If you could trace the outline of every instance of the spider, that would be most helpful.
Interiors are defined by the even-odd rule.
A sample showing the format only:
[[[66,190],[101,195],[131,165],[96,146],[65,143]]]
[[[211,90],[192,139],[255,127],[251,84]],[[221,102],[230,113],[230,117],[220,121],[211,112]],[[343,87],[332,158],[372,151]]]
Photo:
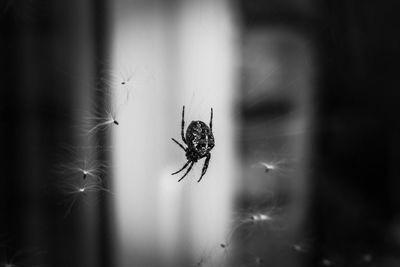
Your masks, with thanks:
[[[174,175],[180,172],[189,166],[186,172],[178,181],[179,182],[189,173],[195,163],[201,158],[206,157],[202,170],[201,176],[197,182],[200,182],[205,173],[206,173],[211,156],[210,152],[215,145],[214,137],[212,131],[213,110],[211,107],[211,114],[210,123],[208,127],[204,122],[200,121],[192,121],[189,125],[186,131],[186,135],[184,135],[184,128],[185,124],[184,117],[185,106],[183,106],[182,114],[181,131],[181,137],[183,141],[187,146],[187,149],[183,145],[173,138],[172,139],[175,143],[181,147],[186,153],[187,162],[181,169],[171,174]]]

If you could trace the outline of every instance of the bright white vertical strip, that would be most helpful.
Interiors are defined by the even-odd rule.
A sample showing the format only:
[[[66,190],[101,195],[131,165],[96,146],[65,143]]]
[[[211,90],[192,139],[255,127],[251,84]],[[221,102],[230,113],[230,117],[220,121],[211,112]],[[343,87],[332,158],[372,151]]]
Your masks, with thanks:
[[[196,0],[194,1],[183,1],[180,20],[179,82],[182,99],[187,111],[186,120],[187,125],[193,120],[201,120],[208,123],[210,119],[210,108],[214,108],[213,130],[216,144],[211,153],[211,159],[208,170],[201,183],[195,183],[200,176],[203,163],[202,159],[195,165],[194,170],[186,179],[185,197],[189,203],[187,213],[190,229],[189,233],[195,257],[212,249],[212,255],[221,250],[219,244],[225,242],[226,237],[229,226],[236,172],[235,167],[234,128],[233,109],[235,86],[235,38],[233,13],[229,1],[204,1]]]
[[[183,187],[182,184],[178,184],[175,179],[171,176],[171,172],[172,166],[169,166],[160,176],[161,179],[158,182],[157,194],[158,200],[158,224],[157,228],[158,232],[158,249],[160,253],[160,259],[163,263],[163,266],[177,266],[179,261],[178,257],[181,256],[180,244],[185,234],[185,231],[181,224],[182,203],[187,200],[182,198]]]
[[[164,166],[165,147],[168,140],[165,136],[165,128],[164,123],[167,119],[163,111],[167,90],[165,80],[165,54],[164,47],[166,43],[164,31],[164,19],[162,6],[151,4],[141,1],[131,1],[119,0],[114,2],[114,29],[112,59],[112,69],[116,77],[113,90],[114,108],[118,110],[117,118],[119,125],[115,128],[113,136],[113,147],[115,178],[114,182],[118,240],[117,256],[118,266],[154,266],[154,261],[158,257],[156,249],[157,235],[157,184],[160,168]],[[117,78],[123,78],[128,79],[123,87]],[[129,88],[129,97],[125,89]]]
[[[192,1],[172,2],[177,8],[163,6],[164,1],[134,1],[116,0],[114,6],[113,68],[115,74],[133,71],[132,86],[128,99],[117,80],[114,85],[114,105],[118,112],[117,117],[119,125],[114,128],[113,140],[114,170],[117,223],[119,238],[117,251],[119,259],[119,266],[178,266],[175,256],[187,253],[195,256],[206,250],[217,247],[225,238],[229,224],[235,174],[232,107],[234,94],[234,48],[233,22],[227,1]],[[208,171],[200,184],[196,182],[200,175],[204,160],[199,161],[188,176],[180,183],[176,182],[183,173],[175,176],[169,175],[185,164],[184,152],[170,140],[171,136],[179,139],[182,104],[187,106],[186,127],[193,120],[201,120],[208,123],[210,118],[210,108],[214,107],[214,133],[216,141]]]

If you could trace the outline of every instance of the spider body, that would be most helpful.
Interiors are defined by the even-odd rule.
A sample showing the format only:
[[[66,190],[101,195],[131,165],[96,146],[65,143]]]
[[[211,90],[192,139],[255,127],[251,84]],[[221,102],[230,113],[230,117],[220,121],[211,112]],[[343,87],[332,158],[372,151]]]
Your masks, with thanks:
[[[213,133],[212,133],[210,128],[202,121],[192,121],[188,127],[186,133],[185,138],[188,148],[186,152],[186,156],[188,160],[195,162],[199,159],[205,157],[215,145]]]
[[[206,173],[211,156],[210,152],[215,145],[214,137],[212,131],[212,126],[213,110],[211,107],[211,115],[210,122],[209,126],[201,121],[192,121],[189,125],[186,131],[186,133],[184,136],[184,128],[185,124],[184,119],[184,107],[183,105],[182,116],[181,131],[181,135],[182,141],[188,146],[185,147],[172,137],[172,140],[182,148],[185,152],[187,160],[186,164],[178,171],[171,174],[174,175],[180,172],[189,166],[189,167],[185,174],[178,181],[178,182],[182,180],[190,171],[194,164],[200,159],[206,157],[201,176],[198,182],[200,182],[205,173]]]

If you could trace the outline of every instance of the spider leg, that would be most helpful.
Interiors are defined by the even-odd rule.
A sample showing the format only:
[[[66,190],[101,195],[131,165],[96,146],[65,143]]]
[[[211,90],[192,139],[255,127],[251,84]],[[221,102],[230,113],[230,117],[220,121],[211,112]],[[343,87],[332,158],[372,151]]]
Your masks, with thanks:
[[[181,129],[181,137],[184,143],[186,144],[186,141],[184,135],[184,125],[185,127],[184,116],[185,106],[183,106],[182,113]]]
[[[210,162],[211,155],[209,152],[208,154],[205,161],[204,165],[202,169],[202,173],[200,179],[196,182],[200,182],[202,179],[202,178],[206,172],[208,168],[209,160]]]
[[[171,138],[174,142],[180,146],[185,152],[186,150],[186,148],[176,140],[173,138]]]
[[[211,108],[210,125],[209,123],[209,126],[212,133],[212,127],[213,113],[213,108]]]
[[[180,172],[186,168],[190,162],[189,160],[181,169],[171,174],[172,175],[174,175]]]
[[[183,176],[177,181],[179,182],[189,173],[192,168],[194,164],[194,162],[192,162],[188,169],[184,175],[185,176]]]

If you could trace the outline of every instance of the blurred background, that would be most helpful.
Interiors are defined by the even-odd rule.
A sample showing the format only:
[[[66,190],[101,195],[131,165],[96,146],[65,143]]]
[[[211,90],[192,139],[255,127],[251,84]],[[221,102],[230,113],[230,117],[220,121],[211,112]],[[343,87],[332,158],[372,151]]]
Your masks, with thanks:
[[[400,25],[397,15],[400,10],[395,2],[289,0],[285,1],[199,0],[180,1],[144,0],[89,1],[3,0],[0,4],[0,65],[1,69],[0,128],[2,154],[0,180],[0,266],[139,266],[400,266],[400,199],[398,195],[399,124],[396,116],[399,82],[397,78],[400,38],[395,32]],[[205,160],[201,159],[181,182],[177,182],[184,172],[170,176],[187,162],[184,151],[170,139],[180,139],[182,106],[185,106],[185,130],[191,121],[200,120],[209,125],[212,107],[215,142],[207,172],[201,182],[197,183]]]

